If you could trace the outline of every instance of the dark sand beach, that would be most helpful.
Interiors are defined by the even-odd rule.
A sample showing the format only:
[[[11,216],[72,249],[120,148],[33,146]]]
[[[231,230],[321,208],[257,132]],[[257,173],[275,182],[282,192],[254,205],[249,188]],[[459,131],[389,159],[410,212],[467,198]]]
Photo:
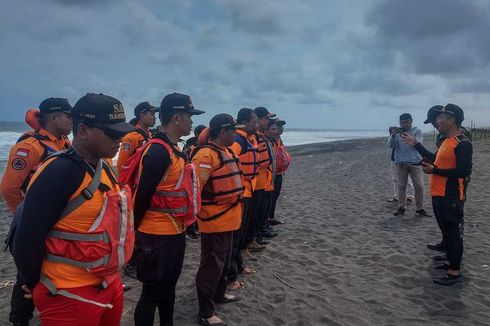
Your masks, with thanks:
[[[463,285],[444,287],[434,284],[431,279],[444,273],[433,269],[432,257],[436,253],[426,249],[426,244],[440,238],[434,218],[414,217],[414,206],[409,207],[405,217],[396,217],[392,214],[396,207],[386,201],[392,194],[389,154],[385,139],[369,139],[297,146],[289,151],[295,158],[287,175],[276,215],[288,224],[278,227],[280,235],[272,241],[265,252],[257,254],[259,261],[251,264],[259,271],[257,275],[243,278],[248,287],[238,293],[244,298],[238,303],[218,307],[218,315],[231,325],[490,325],[490,224],[488,220],[490,208],[490,144],[475,143],[473,180],[470,186],[466,208],[465,245],[463,269],[466,279]],[[185,263],[178,286],[175,310],[175,325],[196,325],[198,308],[194,279],[199,261],[199,242],[188,241]],[[11,285],[15,275],[13,260],[8,253],[2,253],[0,260],[0,325],[7,325]],[[137,280],[125,279],[135,287],[127,293],[122,325],[132,325],[133,314],[140,290]],[[0,238],[3,239],[11,219],[3,202],[0,207]],[[429,212],[428,180],[426,176],[426,202]],[[432,139],[427,139],[425,144],[432,144]],[[33,324],[40,324],[37,318]]]

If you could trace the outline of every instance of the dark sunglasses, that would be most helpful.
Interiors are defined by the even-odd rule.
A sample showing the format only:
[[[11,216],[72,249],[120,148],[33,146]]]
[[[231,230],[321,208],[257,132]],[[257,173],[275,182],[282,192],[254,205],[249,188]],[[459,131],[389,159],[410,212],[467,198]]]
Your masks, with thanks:
[[[117,131],[112,129],[106,128],[108,127],[102,124],[93,123],[88,126],[90,127],[99,129],[103,131],[105,135],[113,140],[117,140],[122,138],[127,133],[125,132]]]

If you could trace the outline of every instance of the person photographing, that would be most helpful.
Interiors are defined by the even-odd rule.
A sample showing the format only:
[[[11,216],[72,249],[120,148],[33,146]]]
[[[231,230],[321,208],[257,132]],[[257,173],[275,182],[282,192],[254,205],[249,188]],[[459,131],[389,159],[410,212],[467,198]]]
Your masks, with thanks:
[[[421,163],[422,157],[414,147],[404,142],[402,138],[403,133],[416,138],[418,142],[422,142],[423,138],[422,131],[413,125],[413,120],[411,114],[407,113],[403,113],[399,119],[400,128],[393,128],[388,141],[389,146],[394,150],[394,160],[396,168],[398,187],[398,208],[394,215],[404,215],[406,210],[406,196],[407,184],[409,175],[412,180],[415,194],[416,210],[416,215],[421,216],[428,216],[423,206],[423,173]]]

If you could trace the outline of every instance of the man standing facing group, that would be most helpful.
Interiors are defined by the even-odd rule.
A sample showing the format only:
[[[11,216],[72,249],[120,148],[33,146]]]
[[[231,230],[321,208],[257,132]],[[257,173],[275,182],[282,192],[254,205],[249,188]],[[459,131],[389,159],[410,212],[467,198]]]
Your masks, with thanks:
[[[463,277],[460,268],[463,252],[463,240],[461,234],[462,225],[464,221],[464,204],[466,197],[466,180],[471,173],[473,148],[471,141],[464,135],[461,125],[464,119],[464,112],[460,107],[454,104],[448,104],[443,107],[435,109],[435,124],[440,133],[444,133],[446,137],[435,154],[428,151],[416,138],[408,134],[403,135],[404,142],[414,147],[429,162],[422,162],[423,170],[426,174],[430,174],[430,185],[434,214],[443,234],[443,239],[447,252],[447,261],[438,268],[448,270],[446,276],[434,279],[435,283],[443,285],[452,285],[463,281]]]

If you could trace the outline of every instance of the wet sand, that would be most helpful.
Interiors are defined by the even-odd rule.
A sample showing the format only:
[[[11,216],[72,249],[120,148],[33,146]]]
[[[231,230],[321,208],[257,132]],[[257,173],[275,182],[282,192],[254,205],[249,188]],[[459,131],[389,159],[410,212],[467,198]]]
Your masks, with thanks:
[[[258,270],[258,275],[241,278],[249,285],[246,290],[236,291],[243,299],[237,303],[218,306],[217,313],[230,325],[490,325],[490,224],[487,219],[490,208],[490,144],[475,143],[473,180],[470,186],[466,208],[465,245],[463,272],[466,277],[464,284],[451,287],[443,287],[433,283],[431,279],[444,273],[433,269],[432,256],[436,254],[424,246],[440,238],[434,218],[422,218],[414,216],[415,208],[410,205],[404,218],[392,216],[397,205],[386,203],[392,195],[389,154],[385,139],[370,139],[298,146],[289,150],[295,159],[286,177],[276,216],[287,223],[277,228],[281,234],[271,242],[265,252],[257,254],[259,261],[250,264]],[[194,281],[199,259],[199,242],[188,241],[185,263],[178,286],[175,313],[175,325],[196,325],[198,308]],[[7,324],[11,286],[5,282],[14,280],[15,270],[10,254],[2,253],[0,265],[0,324]],[[132,315],[141,289],[136,280],[125,279],[134,286],[127,294],[122,325],[132,325]],[[0,238],[4,238],[11,220],[4,203],[0,203]],[[431,212],[430,197],[426,195],[427,209]]]

